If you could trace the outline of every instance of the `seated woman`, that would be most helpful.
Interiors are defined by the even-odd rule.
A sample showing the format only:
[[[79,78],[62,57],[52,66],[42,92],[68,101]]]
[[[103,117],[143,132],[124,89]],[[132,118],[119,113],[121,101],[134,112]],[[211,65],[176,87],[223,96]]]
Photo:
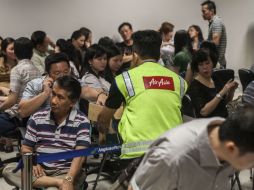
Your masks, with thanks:
[[[0,65],[0,74],[9,74],[11,69],[17,64],[16,55],[15,57],[14,50],[14,41],[16,41],[12,38],[8,37],[9,38],[5,38],[1,43],[1,48]]]
[[[210,57],[214,67],[215,68],[217,64],[218,60],[218,53],[216,45],[212,42],[208,41],[203,41],[200,46],[200,48],[205,49],[208,51],[209,51]],[[185,79],[188,84],[189,85],[190,85],[196,73],[193,72],[191,68],[191,64],[189,63],[187,67],[186,76],[185,74]]]
[[[110,83],[105,80],[104,75],[104,71],[106,67],[107,63],[107,56],[106,52],[102,47],[97,44],[94,44],[88,48],[86,54],[83,66],[83,73],[85,73],[83,77],[82,76],[82,80],[84,83],[85,88],[87,88],[87,93],[91,94],[90,95],[88,99],[89,102],[97,102],[97,101],[101,95],[102,96],[106,99],[106,95],[108,94],[110,86]],[[103,102],[98,102],[99,104],[103,104]]]
[[[174,41],[175,49],[173,60],[173,68],[172,70],[183,77],[185,77],[185,75],[187,68],[188,64],[191,62],[192,58],[192,49],[190,43],[189,37],[187,31],[183,30],[178,30],[180,31],[177,31],[174,37]]]
[[[174,47],[174,43],[172,39],[173,35],[174,25],[168,22],[163,22],[159,30],[160,33],[162,38],[162,42],[160,51],[161,55],[161,59],[158,61],[162,64],[166,67],[170,69],[173,63],[173,57],[175,49]],[[162,60],[162,63],[161,62]]]
[[[201,44],[203,41],[204,40],[201,28],[197,25],[191,25],[188,30],[188,34],[191,42],[192,50],[194,51],[198,51],[196,50],[200,49]]]
[[[107,81],[111,84],[114,80],[115,76],[116,76],[122,73],[122,72],[126,70],[127,69],[122,68],[123,62],[123,55],[120,49],[116,46],[111,38],[107,37],[102,37],[98,42],[98,44],[102,47],[103,47],[107,54],[107,65],[105,69],[104,76]]]
[[[193,71],[197,73],[189,88],[187,92],[190,96],[196,112],[197,117],[211,117],[216,116],[227,117],[228,113],[226,108],[226,104],[233,99],[234,91],[238,87],[238,83],[234,81],[230,80],[223,87],[217,80],[216,82],[211,78],[213,67],[213,63],[211,59],[209,51],[201,49],[194,53],[193,58],[191,65]]]
[[[79,30],[82,32],[85,37],[85,42],[82,48],[82,49],[85,53],[88,47],[89,48],[92,44],[92,31],[89,29],[85,27],[81,27]]]

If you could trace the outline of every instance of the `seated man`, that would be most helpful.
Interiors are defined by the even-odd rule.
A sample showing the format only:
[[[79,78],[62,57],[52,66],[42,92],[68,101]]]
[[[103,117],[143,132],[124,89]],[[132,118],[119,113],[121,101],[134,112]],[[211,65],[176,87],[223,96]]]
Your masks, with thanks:
[[[90,140],[89,133],[90,125],[86,117],[78,110],[74,107],[80,96],[81,90],[80,83],[75,79],[70,76],[64,76],[59,78],[54,82],[51,97],[51,107],[37,112],[30,118],[28,122],[26,135],[21,149],[22,153],[34,152],[39,154],[48,153],[64,152],[76,149],[84,149],[90,145]],[[84,172],[80,170],[85,158],[83,157],[79,157],[72,160],[57,160],[52,162],[39,164],[33,167],[33,187],[56,187],[52,189],[68,190],[72,189],[79,190],[84,182],[85,178]],[[15,164],[11,164],[6,166],[3,172],[3,176],[10,185],[21,186],[21,180],[16,177],[22,173],[20,172],[13,174],[12,171]]]
[[[68,57],[65,53],[54,53],[50,55],[45,59],[45,69],[46,75],[35,79],[28,82],[24,91],[20,102],[18,111],[21,118],[26,118],[33,114],[40,109],[47,108],[50,106],[50,101],[49,101],[52,90],[51,86],[56,79],[61,76],[66,75],[70,75],[71,73],[70,65]],[[87,100],[91,96],[93,96],[93,93],[99,93],[97,92],[93,92],[90,87],[84,86],[81,81],[82,90],[81,97]]]
[[[131,181],[131,185],[128,190],[152,190],[156,189],[165,190],[174,190],[178,189],[187,190],[201,190],[230,189],[230,177],[234,174],[235,170],[240,170],[254,167],[254,113],[253,108],[244,108],[246,109],[232,115],[225,120],[221,118],[217,117],[206,119],[201,119],[192,121],[174,129],[166,133],[153,143],[138,168]]]
[[[132,59],[133,59],[133,41],[132,37],[133,29],[131,24],[127,22],[123,22],[125,23],[120,24],[118,28],[118,31],[121,36],[123,40],[122,42],[116,44],[120,49],[123,55],[123,64],[121,68],[122,68],[125,70],[130,68]]]
[[[33,52],[33,56],[31,60],[38,70],[40,71],[41,75],[44,74],[45,68],[44,62],[46,57],[49,55],[48,50],[48,46],[53,43],[52,42],[44,31],[36,31],[32,33],[31,38],[32,43],[33,41],[34,48]]]
[[[134,159],[142,156],[152,142],[169,129],[170,129],[182,123],[181,110],[181,100],[186,90],[187,86],[184,80],[176,74],[157,63],[157,62],[160,57],[161,36],[158,32],[149,30],[135,32],[132,37],[134,48],[140,60],[138,67],[132,69],[116,77],[115,82],[111,85],[108,99],[107,100],[105,106],[99,116],[98,121],[99,129],[103,134],[108,132],[109,123],[116,109],[120,107],[124,101],[125,105],[122,117],[118,126],[118,130],[123,142],[121,153],[121,165],[124,169],[127,164]]]
[[[23,93],[22,98],[19,104],[19,115],[23,118],[29,117],[29,116],[33,114],[40,109],[46,108],[50,107],[50,97],[52,90],[52,85],[55,80],[59,77],[65,75],[70,75],[71,71],[70,67],[69,60],[66,54],[62,53],[56,53],[49,55],[45,60],[45,67],[46,75],[39,78],[34,79],[27,83],[26,87]]]
[[[12,68],[10,76],[10,90],[7,97],[4,102],[0,102],[0,135],[5,133],[11,131],[17,127],[17,123],[19,123],[18,110],[18,104],[21,98],[23,92],[27,83],[31,80],[40,76],[39,72],[30,60],[32,56],[33,52],[33,46],[31,41],[27,38],[21,37],[16,40],[14,44],[14,52],[18,60],[18,64]]]

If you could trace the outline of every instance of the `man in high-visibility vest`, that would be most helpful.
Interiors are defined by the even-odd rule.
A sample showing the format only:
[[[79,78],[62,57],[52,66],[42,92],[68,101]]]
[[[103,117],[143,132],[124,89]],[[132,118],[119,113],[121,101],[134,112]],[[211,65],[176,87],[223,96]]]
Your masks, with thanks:
[[[103,109],[98,118],[98,124],[100,132],[107,133],[110,121],[113,116],[115,111],[124,103],[124,109],[123,114],[118,126],[118,131],[123,142],[121,152],[121,161],[123,161],[123,166],[138,157],[142,156],[152,142],[169,129],[174,127],[182,123],[181,108],[181,100],[187,88],[186,82],[179,76],[175,73],[157,63],[160,57],[160,48],[162,40],[160,35],[158,32],[151,30],[145,30],[143,31],[138,31],[132,34],[134,51],[138,57],[138,66],[116,77],[114,82],[111,86],[108,98]]]

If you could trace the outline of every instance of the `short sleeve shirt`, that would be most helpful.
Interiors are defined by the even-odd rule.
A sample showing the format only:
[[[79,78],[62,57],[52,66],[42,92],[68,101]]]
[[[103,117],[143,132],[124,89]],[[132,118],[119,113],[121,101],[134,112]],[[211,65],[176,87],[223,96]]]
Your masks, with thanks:
[[[11,70],[10,79],[10,91],[18,94],[18,99],[17,103],[19,103],[20,99],[21,99],[22,95],[27,83],[31,80],[41,76],[40,73],[32,63],[30,60],[26,59],[19,61],[19,63]],[[15,106],[5,111],[8,113],[12,116],[15,116],[17,113],[17,105],[15,105]]]
[[[35,149],[36,153],[40,154],[51,153],[63,152],[67,151],[74,150],[76,146],[82,146],[89,147],[90,143],[90,125],[88,120],[84,114],[79,111],[74,107],[65,121],[59,125],[56,124],[51,114],[51,109],[44,109],[37,112],[30,118],[27,125],[27,129],[25,137],[23,144],[27,146],[31,147]],[[50,162],[44,162],[43,165],[48,167],[52,169],[65,169],[69,168],[71,163],[71,159],[65,160],[63,159]]]
[[[110,83],[106,81],[103,77],[99,76],[95,76],[94,74],[90,73],[87,72],[82,78],[83,85],[86,86],[91,87],[97,89],[101,89],[105,92],[108,93],[108,91],[109,93]]]

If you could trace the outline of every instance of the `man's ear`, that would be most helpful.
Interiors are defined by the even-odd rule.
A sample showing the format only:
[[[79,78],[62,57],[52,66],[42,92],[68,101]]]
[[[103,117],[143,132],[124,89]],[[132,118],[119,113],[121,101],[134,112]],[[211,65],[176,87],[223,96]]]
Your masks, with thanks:
[[[228,141],[224,143],[225,148],[227,152],[231,154],[235,154],[238,155],[239,153],[239,149],[235,144],[233,141]]]
[[[71,108],[74,107],[78,100],[71,100],[70,108],[71,106]]]

